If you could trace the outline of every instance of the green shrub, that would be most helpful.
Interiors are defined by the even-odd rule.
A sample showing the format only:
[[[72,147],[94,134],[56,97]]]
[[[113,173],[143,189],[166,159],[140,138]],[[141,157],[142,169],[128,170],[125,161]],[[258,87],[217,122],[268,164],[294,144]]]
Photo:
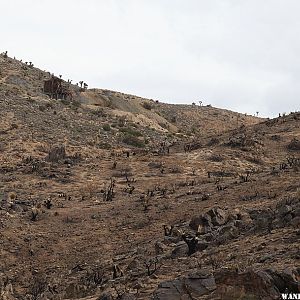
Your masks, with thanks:
[[[95,116],[100,117],[106,117],[107,115],[104,111],[104,109],[102,108],[98,108],[97,110],[93,110],[92,112]]]
[[[145,109],[150,110],[153,108],[151,104],[147,102],[144,102],[142,105]]]
[[[104,123],[103,128],[105,131],[110,131],[111,129],[111,128],[109,124],[105,124]]]
[[[81,102],[79,101],[74,100],[71,102],[72,106],[77,108],[81,107]]]
[[[110,144],[106,142],[102,142],[104,143],[99,143],[97,146],[98,148],[108,150],[112,148],[111,144]]]
[[[128,135],[134,136],[139,137],[137,136],[142,136],[142,133],[138,131],[133,129],[134,128],[128,127],[122,127],[124,128],[120,128],[119,131]]]
[[[118,119],[118,126],[120,127],[124,127],[124,126],[126,122],[126,116],[120,116]]]
[[[71,102],[65,99],[61,99],[61,103],[65,105],[69,105],[70,103]]]
[[[122,142],[128,145],[129,145],[141,148],[145,147],[145,145],[144,141],[135,136],[134,136],[128,134],[124,135],[124,136],[122,140]]]

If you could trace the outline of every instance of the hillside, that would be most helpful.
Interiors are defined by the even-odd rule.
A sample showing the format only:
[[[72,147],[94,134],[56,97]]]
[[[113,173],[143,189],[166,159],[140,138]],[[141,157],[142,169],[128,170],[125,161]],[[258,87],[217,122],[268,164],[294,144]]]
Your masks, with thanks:
[[[0,56],[0,258],[0,299],[88,299],[92,300],[141,299],[169,300],[192,299],[277,299],[282,292],[299,293],[300,221],[300,112],[274,119],[265,120],[211,107],[187,105],[173,105],[111,91],[97,89],[83,90],[72,84],[73,101],[51,99],[42,92],[43,80],[48,78],[50,74],[12,59]]]

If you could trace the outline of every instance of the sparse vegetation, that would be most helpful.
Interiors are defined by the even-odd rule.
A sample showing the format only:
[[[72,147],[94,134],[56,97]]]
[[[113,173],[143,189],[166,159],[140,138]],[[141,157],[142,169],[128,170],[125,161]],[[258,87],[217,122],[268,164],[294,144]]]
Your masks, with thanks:
[[[286,114],[278,118],[263,120],[203,105],[173,105],[111,91],[96,89],[88,90],[82,79],[78,86],[68,81],[74,100],[49,99],[43,93],[43,83],[51,74],[14,59],[1,55],[0,114],[0,205],[1,253],[0,292],[3,299],[132,299],[162,299],[167,294],[169,298],[249,298],[276,295],[278,281],[282,289],[298,287],[295,278],[300,276],[297,269],[299,225],[299,174],[300,170],[299,143],[300,113]],[[144,103],[150,104],[152,112],[145,111]],[[80,107],[76,107],[76,101],[82,101]]]
[[[122,127],[124,128],[120,128],[119,131],[126,134],[126,135],[130,135],[133,136],[138,137],[142,136],[142,133],[130,127]]]
[[[150,110],[154,107],[148,102],[144,102],[142,105],[145,109]]]
[[[136,147],[141,148],[145,147],[145,145],[144,141],[137,137],[138,136],[129,135],[131,134],[127,134],[122,138],[122,142],[128,145]]]
[[[112,130],[111,129],[110,125],[108,124],[104,124],[103,126],[103,130],[108,131]]]

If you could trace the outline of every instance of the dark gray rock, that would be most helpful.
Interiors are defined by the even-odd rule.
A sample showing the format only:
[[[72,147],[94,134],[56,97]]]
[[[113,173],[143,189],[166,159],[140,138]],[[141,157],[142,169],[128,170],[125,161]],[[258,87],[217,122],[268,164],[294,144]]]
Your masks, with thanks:
[[[188,248],[187,244],[183,241],[179,241],[181,242],[177,243],[175,247],[172,252],[171,257],[173,258],[186,256],[188,252]]]
[[[189,276],[179,278],[171,281],[163,282],[159,285],[157,290],[154,292],[153,299],[156,300],[172,300],[193,299],[197,299],[202,296],[209,294],[216,289],[215,281],[213,275],[208,271],[204,270],[200,270],[187,275]]]

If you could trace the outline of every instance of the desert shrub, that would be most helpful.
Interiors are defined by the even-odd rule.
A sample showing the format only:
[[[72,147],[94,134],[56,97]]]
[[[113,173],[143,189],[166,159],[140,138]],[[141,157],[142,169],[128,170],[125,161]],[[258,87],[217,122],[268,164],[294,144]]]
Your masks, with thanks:
[[[125,134],[122,140],[122,142],[128,145],[129,145],[141,148],[144,147],[145,147],[145,145],[144,141],[140,139],[136,136],[131,135],[127,134]]]
[[[247,156],[246,160],[252,163],[254,163],[260,165],[264,164],[263,160],[258,156],[256,155],[248,157]]]
[[[191,129],[191,133],[195,134],[197,132],[197,128],[194,126],[192,126]]]
[[[38,108],[41,112],[44,112],[46,110],[46,106],[44,105],[39,105]]]
[[[171,122],[174,123],[176,123],[177,119],[176,120],[176,116],[172,116],[171,118]]]
[[[220,155],[215,154],[211,155],[208,159],[211,161],[216,162],[220,162],[224,160],[224,158]]]
[[[10,201],[14,201],[17,197],[16,193],[14,192],[10,192],[8,195],[8,197]]]
[[[151,223],[149,218],[144,218],[146,219],[141,219],[136,222],[138,223],[133,224],[133,229],[142,229],[150,225],[150,223]]]
[[[74,100],[71,102],[73,107],[77,108],[81,107],[81,102],[79,101]]]
[[[81,189],[83,194],[88,197],[91,198],[97,194],[98,190],[98,184],[94,183],[96,182],[88,181],[90,182],[87,182],[83,185]]]
[[[162,128],[167,129],[169,128],[169,125],[165,123],[160,122],[158,123]]]
[[[300,140],[299,140],[295,138],[287,145],[287,147],[289,150],[300,151]]]
[[[207,144],[207,146],[213,146],[219,144],[220,140],[219,142],[219,139],[215,138],[212,138]]]
[[[133,176],[132,168],[127,166],[123,166],[121,167],[117,170],[113,172],[112,176],[116,178],[120,178],[125,177],[126,174],[129,177]]]
[[[170,167],[170,173],[177,174],[184,172],[183,171],[181,167],[177,166],[174,166]]]
[[[103,126],[103,130],[108,131],[112,130],[111,129],[110,125],[108,124],[104,124]]]
[[[31,296],[31,299],[35,300],[40,299],[40,297],[46,289],[47,287],[47,283],[45,278],[40,275],[42,274],[39,274],[32,278],[29,288],[28,286],[28,291]]]
[[[111,101],[107,104],[107,108],[108,107],[112,109],[116,109],[116,105],[110,100]]]
[[[98,117],[105,117],[106,115],[106,113],[105,113],[103,108],[98,108],[97,110],[93,110],[92,113],[93,114]]]
[[[128,135],[130,135],[138,137],[138,136],[142,136],[142,133],[138,131],[133,129],[134,128],[129,127],[126,127],[119,129],[122,133],[124,133]]]
[[[162,162],[157,162],[153,161],[153,162],[148,163],[149,168],[159,168],[157,169],[162,168],[163,165]]]
[[[276,141],[280,141],[281,139],[280,135],[272,135],[271,138],[271,140]]]
[[[61,103],[65,105],[69,105],[71,103],[69,101],[65,99],[61,99]]]
[[[58,145],[53,147],[49,150],[48,154],[45,159],[48,161],[53,162],[57,162],[61,160],[66,158],[66,150],[64,145]]]
[[[126,123],[126,116],[120,116],[118,119],[118,126],[120,127],[124,127]]]
[[[104,143],[99,143],[97,146],[98,148],[108,150],[112,148],[111,144],[110,144],[106,142],[102,142]]]
[[[144,102],[142,105],[145,109],[150,110],[153,108],[151,104],[148,102]]]
[[[45,106],[48,110],[49,107],[49,109],[53,109],[54,108],[54,104],[51,102],[47,102],[45,105]]]
[[[29,96],[29,98],[28,96],[26,100],[31,103],[35,103],[36,101],[36,100]]]
[[[18,129],[19,126],[17,125],[19,124],[13,123],[11,125],[11,129]]]

